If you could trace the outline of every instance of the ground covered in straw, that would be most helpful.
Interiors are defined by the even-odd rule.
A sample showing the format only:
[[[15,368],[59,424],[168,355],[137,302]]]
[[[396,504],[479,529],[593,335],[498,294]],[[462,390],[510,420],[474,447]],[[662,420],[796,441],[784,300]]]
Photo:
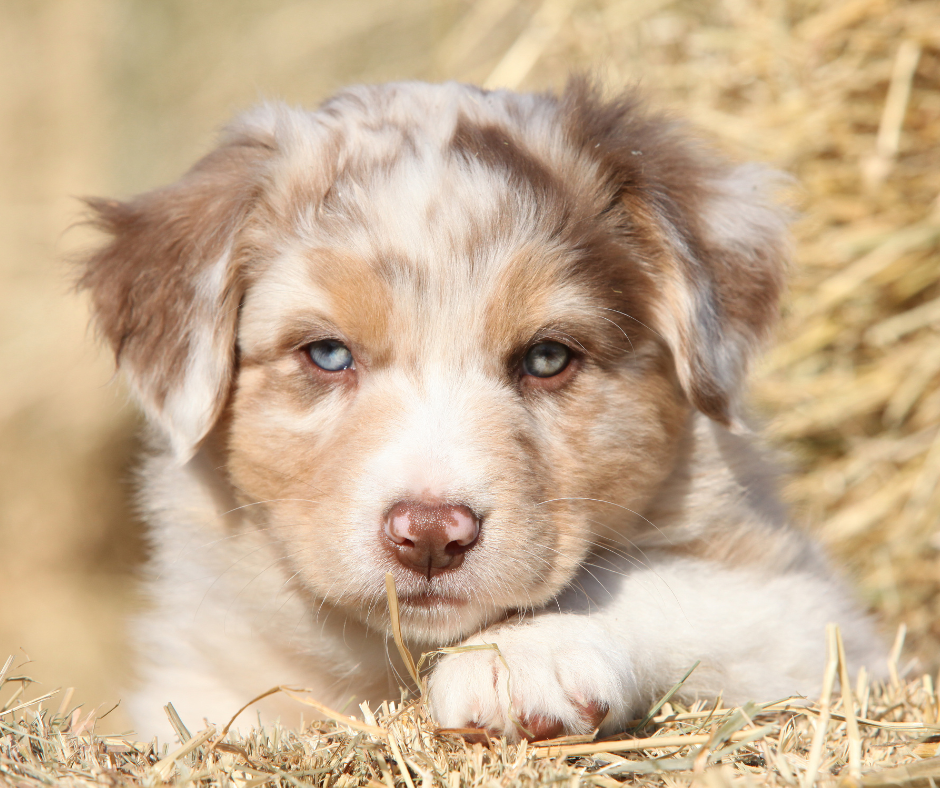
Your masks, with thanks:
[[[940,782],[939,698],[930,675],[902,683],[896,669],[901,640],[895,644],[888,684],[870,683],[862,673],[853,683],[840,659],[842,641],[832,628],[822,698],[813,704],[797,697],[724,709],[720,702],[684,708],[665,697],[627,734],[601,740],[588,736],[515,744],[466,731],[437,730],[420,698],[385,704],[373,711],[364,703],[355,716],[331,710],[299,691],[281,688],[323,720],[296,732],[276,725],[250,728],[245,735],[229,728],[191,733],[170,706],[166,710],[180,738],[177,743],[139,742],[130,737],[95,735],[95,718],[69,706],[69,696],[22,699],[30,679],[11,673],[12,657],[0,673],[0,686],[9,690],[0,714],[0,782],[21,788],[50,785],[87,786],[113,785],[246,786],[272,785],[367,786],[394,788],[548,785],[686,785],[696,781],[710,788],[773,786],[799,788],[838,782],[844,788],[895,786],[932,788]]]

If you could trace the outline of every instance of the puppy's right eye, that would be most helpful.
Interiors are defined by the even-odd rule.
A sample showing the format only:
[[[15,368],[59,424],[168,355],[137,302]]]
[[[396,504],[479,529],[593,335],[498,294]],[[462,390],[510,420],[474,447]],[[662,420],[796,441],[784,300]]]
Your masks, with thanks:
[[[355,369],[355,362],[351,351],[342,342],[332,339],[315,341],[307,347],[306,351],[313,363],[322,370],[329,372],[339,372],[350,369]]]

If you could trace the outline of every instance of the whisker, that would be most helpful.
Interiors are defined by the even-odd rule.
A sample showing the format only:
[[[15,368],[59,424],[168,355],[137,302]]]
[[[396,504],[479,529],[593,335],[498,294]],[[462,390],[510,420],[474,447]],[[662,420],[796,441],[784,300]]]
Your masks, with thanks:
[[[264,544],[244,554],[215,577],[204,593],[193,613],[193,620],[194,622],[203,604],[215,586],[221,579],[226,574],[230,571],[242,561],[260,551],[270,546]]]
[[[203,549],[236,538],[258,534],[268,531],[287,528],[298,528],[303,527],[303,524],[282,524],[280,525],[274,525],[240,531],[199,545],[195,549]],[[183,555],[181,553],[176,560]]]
[[[259,500],[237,506],[226,511],[219,513],[218,518],[224,517],[230,514],[252,507],[270,503],[291,502],[300,502],[318,505],[320,502],[307,499],[297,498],[273,498],[275,499]]]
[[[633,316],[625,312],[607,307],[594,307],[596,308],[614,312],[623,316],[633,321],[649,331],[656,336],[660,338],[663,342],[668,344],[667,340],[660,334],[649,326]]]
[[[609,322],[619,329],[624,336],[630,346],[631,350],[635,357],[636,353],[635,348],[630,338],[621,326],[620,326],[614,321],[602,316],[600,316],[602,320]]]
[[[277,558],[261,570],[253,575],[231,599],[225,614],[224,622],[227,622],[228,617],[239,598],[246,589],[266,572],[277,564],[281,562],[302,554],[308,552],[311,548],[308,546],[294,552]],[[225,623],[222,624],[224,629]]]
[[[657,531],[670,545],[674,544],[667,534],[658,526],[640,513],[620,504],[602,499],[598,499],[587,497],[566,497],[562,498],[550,499],[534,504],[540,506],[549,503],[567,501],[590,501],[605,504],[616,507],[631,513],[641,519]]]

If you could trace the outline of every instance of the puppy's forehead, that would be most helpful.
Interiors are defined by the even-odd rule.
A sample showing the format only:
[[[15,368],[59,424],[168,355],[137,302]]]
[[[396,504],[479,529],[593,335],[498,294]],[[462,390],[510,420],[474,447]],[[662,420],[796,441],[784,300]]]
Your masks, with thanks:
[[[246,351],[276,351],[309,333],[311,337],[337,335],[379,356],[412,351],[418,359],[443,348],[447,354],[484,348],[500,355],[529,340],[544,326],[581,321],[597,304],[588,285],[567,274],[570,251],[539,236],[476,240],[472,228],[462,240],[453,229],[441,243],[416,246],[420,254],[408,254],[401,236],[387,246],[370,237],[312,246],[300,242],[276,260],[250,289],[244,305],[240,343]]]
[[[571,222],[569,188],[539,155],[515,139],[511,131],[490,118],[476,119],[455,110],[449,124],[441,121],[402,127],[392,123],[361,129],[347,140],[333,179],[322,198],[312,193],[295,214],[304,218],[294,226],[289,243],[250,291],[245,310],[243,346],[288,332],[299,321],[319,319],[334,325],[347,339],[376,348],[406,342],[416,348],[442,344],[505,346],[523,342],[546,323],[583,312],[591,299],[587,285],[570,275],[573,250],[561,231]],[[377,134],[382,145],[372,145]],[[356,156],[355,144],[363,146]]]

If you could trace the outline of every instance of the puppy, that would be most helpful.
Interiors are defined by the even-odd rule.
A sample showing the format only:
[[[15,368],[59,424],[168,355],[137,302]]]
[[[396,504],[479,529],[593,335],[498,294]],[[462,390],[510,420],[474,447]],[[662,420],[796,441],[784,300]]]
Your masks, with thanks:
[[[731,166],[629,92],[607,100],[588,81],[574,80],[561,97],[415,83],[351,88],[310,112],[268,103],[235,120],[216,148],[175,184],[126,201],[90,200],[95,220],[111,241],[87,257],[81,274],[100,328],[153,427],[141,476],[141,502],[150,525],[149,609],[135,624],[143,681],[131,704],[141,734],[169,731],[161,706],[171,700],[184,720],[224,723],[247,700],[278,683],[310,687],[327,705],[398,697],[399,680],[390,665],[385,573],[396,579],[404,634],[416,653],[457,644],[496,646],[440,657],[428,678],[429,707],[442,727],[478,726],[511,739],[619,729],[700,661],[679,694],[684,701],[719,694],[734,702],[815,692],[822,672],[826,622],[839,623],[852,664],[877,663],[882,650],[870,624],[832,573],[818,547],[792,528],[774,492],[775,476],[742,420],[740,402],[748,361],[775,321],[787,254],[785,218],[768,196],[775,176],[755,166]],[[261,714],[294,725],[300,712],[288,702],[268,699]]]

